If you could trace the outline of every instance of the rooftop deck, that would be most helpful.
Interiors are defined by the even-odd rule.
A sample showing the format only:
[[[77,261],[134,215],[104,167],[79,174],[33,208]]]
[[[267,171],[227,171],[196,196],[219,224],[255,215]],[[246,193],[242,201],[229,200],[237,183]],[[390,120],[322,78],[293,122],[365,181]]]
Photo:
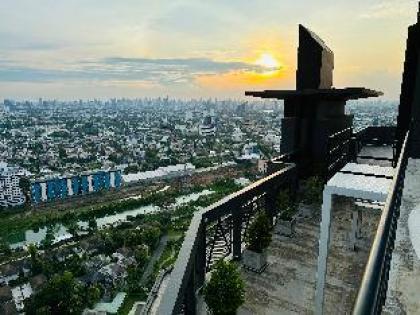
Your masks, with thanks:
[[[246,301],[239,314],[313,314],[315,293],[320,216],[320,209],[314,209],[315,214],[313,218],[300,219],[296,227],[296,234],[290,238],[275,235],[268,251],[269,267],[260,275],[242,269],[242,275],[246,282]],[[333,210],[332,233],[328,263],[325,297],[325,314],[347,314],[351,313],[353,305],[368,256],[370,248],[381,213],[377,210],[367,210],[363,208],[362,232],[363,236],[357,243],[357,251],[350,250],[348,244],[348,236],[351,226],[351,208],[355,207],[349,199],[342,198],[336,202]]]
[[[393,150],[392,146],[388,145],[367,145],[369,146],[364,146],[361,150],[357,159],[357,163],[369,164],[383,166],[391,166],[391,162],[389,160],[393,160]],[[390,159],[385,161],[384,158]],[[370,159],[366,157],[374,157]]]
[[[382,142],[367,143],[350,134],[348,139],[354,142],[342,141],[345,146],[364,145],[362,149],[353,151],[347,149],[334,156],[348,161],[394,167],[395,175],[389,179],[392,183],[386,202],[372,204],[346,197],[334,197],[332,212],[330,249],[327,258],[327,268],[323,314],[368,314],[359,311],[371,307],[364,304],[356,311],[354,307],[363,295],[367,297],[366,301],[375,301],[375,308],[380,307],[384,297],[382,291],[387,282],[387,266],[392,249],[394,227],[389,228],[384,222],[396,222],[403,176],[409,150],[405,144],[409,142],[408,133],[399,162],[395,163],[392,145]],[[247,224],[258,209],[264,209],[275,218],[279,210],[274,205],[274,199],[278,191],[287,187],[293,189],[297,171],[294,165],[283,162],[281,157],[275,163],[285,163],[285,168],[224,199],[195,215],[164,294],[158,313],[167,314],[191,314],[204,312],[199,291],[208,276],[214,261],[221,258],[240,260]],[[274,235],[268,250],[268,266],[262,274],[240,269],[246,284],[245,303],[239,310],[239,314],[315,314],[315,297],[320,230],[320,209],[313,209],[311,218],[298,217],[295,235],[291,238]],[[411,293],[413,286],[420,287],[419,276],[420,265],[413,248],[409,243],[407,215],[402,214],[394,259],[390,285],[393,291],[389,294],[386,308],[389,314],[396,314],[395,310],[418,309],[417,295]],[[420,197],[413,197],[420,189],[420,183],[415,182],[420,163],[408,167],[403,207],[412,210]],[[353,249],[350,236],[355,209],[362,213],[361,231]],[[366,279],[366,271],[373,267],[378,271]],[[387,239],[385,250],[378,244],[378,239]],[[377,267],[378,263],[386,267]],[[401,307],[401,302],[407,306]]]
[[[395,247],[392,258],[391,264],[389,285],[386,302],[384,310],[384,314],[419,314],[420,310],[420,300],[419,296],[420,288],[420,160],[410,159],[408,162],[405,181],[405,185],[398,224]]]

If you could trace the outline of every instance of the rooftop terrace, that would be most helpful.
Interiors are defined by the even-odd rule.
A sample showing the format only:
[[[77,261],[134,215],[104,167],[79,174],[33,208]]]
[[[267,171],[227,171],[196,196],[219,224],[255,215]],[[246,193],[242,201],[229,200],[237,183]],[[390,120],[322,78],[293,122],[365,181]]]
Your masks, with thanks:
[[[250,314],[314,314],[315,294],[320,215],[318,211],[314,218],[304,219],[297,223],[296,234],[292,239],[276,235],[268,250],[269,256],[269,265],[264,273],[260,275],[247,271],[241,271],[246,282],[246,302],[242,309]],[[341,314],[350,313],[355,299],[374,234],[374,229],[379,220],[380,213],[376,211],[370,211],[364,215],[362,230],[365,236],[359,240],[357,253],[349,250],[347,236],[350,231],[350,221],[349,202],[344,199],[336,205],[333,217],[331,250],[329,255],[325,305],[325,314]]]
[[[345,115],[345,101],[350,98],[348,92],[355,97],[379,96],[379,92],[363,89],[332,89],[333,53],[313,32],[301,26],[298,56],[297,91],[275,91],[247,92],[254,97],[285,98],[285,116],[282,120],[282,156],[271,160],[268,176],[204,209],[195,214],[161,300],[158,314],[206,314],[201,291],[217,260],[224,259],[237,261],[240,265],[244,264],[244,251],[249,226],[259,211],[264,211],[275,231],[284,211],[278,206],[277,197],[280,191],[288,190],[295,201],[302,183],[310,176],[317,175],[324,179],[323,206],[297,212],[295,232],[287,237],[275,234],[268,248],[268,265],[256,272],[241,267],[241,274],[246,283],[245,302],[239,309],[238,314],[379,314],[383,311],[388,314],[417,314],[420,309],[418,294],[420,287],[420,165],[416,159],[420,156],[420,110],[415,97],[416,81],[420,74],[416,74],[420,48],[420,23],[410,27],[397,126],[370,127],[354,133],[351,115]]]

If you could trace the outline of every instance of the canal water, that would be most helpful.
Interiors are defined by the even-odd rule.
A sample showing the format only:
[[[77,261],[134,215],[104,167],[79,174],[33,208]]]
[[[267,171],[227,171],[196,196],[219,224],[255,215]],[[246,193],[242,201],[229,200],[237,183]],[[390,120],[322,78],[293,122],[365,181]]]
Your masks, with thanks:
[[[150,205],[144,206],[134,209],[121,212],[115,214],[111,214],[96,218],[96,221],[98,229],[113,225],[117,225],[123,222],[126,222],[129,216],[135,217],[140,214],[148,214],[157,212],[161,210],[161,208],[152,204]],[[34,244],[38,244],[44,240],[47,234],[48,228],[49,227],[45,226],[35,230],[29,229],[8,237],[8,241],[12,249],[24,247],[32,243]],[[174,209],[178,207],[198,200],[202,196],[210,195],[214,192],[210,190],[203,190],[203,191],[177,197],[173,204],[169,206],[170,209]],[[51,228],[55,236],[54,237],[53,243],[72,238],[72,234],[68,232],[67,228],[62,224],[57,224]],[[88,221],[80,221],[76,223],[82,230],[88,228]]]

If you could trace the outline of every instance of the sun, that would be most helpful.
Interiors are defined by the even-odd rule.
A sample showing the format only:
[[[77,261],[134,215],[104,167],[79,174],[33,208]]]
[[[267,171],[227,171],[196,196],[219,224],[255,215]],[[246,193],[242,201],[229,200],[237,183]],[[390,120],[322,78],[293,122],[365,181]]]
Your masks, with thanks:
[[[260,55],[260,57],[256,60],[255,64],[256,64],[263,67],[268,69],[275,70],[279,69],[280,65],[279,61],[272,55],[269,53],[264,53]]]

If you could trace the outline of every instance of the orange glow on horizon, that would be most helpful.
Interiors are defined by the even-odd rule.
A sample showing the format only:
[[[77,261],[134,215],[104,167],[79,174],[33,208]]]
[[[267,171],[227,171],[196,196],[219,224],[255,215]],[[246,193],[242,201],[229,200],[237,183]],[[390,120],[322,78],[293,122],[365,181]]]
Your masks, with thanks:
[[[218,90],[234,90],[238,89],[240,90],[252,88],[276,88],[287,83],[289,75],[287,71],[279,70],[271,70],[261,73],[247,71],[235,72],[231,72],[219,75],[201,75],[195,78],[198,84],[203,87]]]

